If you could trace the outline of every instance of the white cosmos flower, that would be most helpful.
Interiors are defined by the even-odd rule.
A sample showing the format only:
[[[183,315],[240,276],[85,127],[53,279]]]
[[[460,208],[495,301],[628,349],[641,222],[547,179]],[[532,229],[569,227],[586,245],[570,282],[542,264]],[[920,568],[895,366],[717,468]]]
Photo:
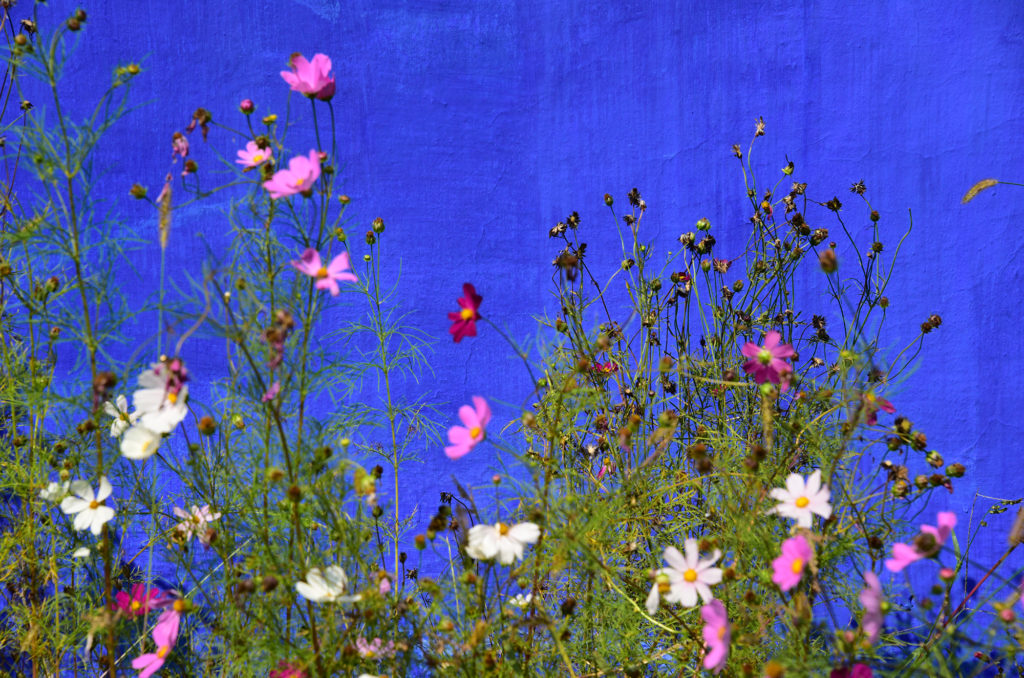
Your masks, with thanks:
[[[139,389],[133,393],[133,402],[139,417],[138,423],[157,434],[169,433],[187,416],[188,410],[187,406],[188,386],[182,383],[177,391],[172,391],[169,387],[171,373],[167,366],[161,363],[154,363],[150,369],[143,372],[138,379]]]
[[[521,609],[525,609],[531,604],[533,597],[532,593],[527,593],[523,594],[521,593],[511,597],[508,601],[508,604]]]
[[[104,410],[106,414],[114,418],[110,428],[110,435],[113,437],[119,437],[132,425],[136,422],[140,415],[138,411],[131,413],[128,412],[128,406],[127,399],[123,394],[117,396],[114,403],[108,402],[104,402]]]
[[[525,545],[536,543],[539,537],[540,531],[539,527],[534,523],[526,522],[511,526],[501,523],[493,525],[477,525],[471,528],[468,534],[467,554],[475,560],[489,560],[497,556],[499,562],[505,566],[523,558]]]
[[[210,532],[208,523],[215,521],[221,517],[221,512],[211,512],[209,505],[204,505],[201,509],[193,504],[190,513],[178,507],[173,508],[173,514],[182,520],[175,528],[182,533],[185,543],[195,535],[203,545],[208,547],[210,543]]]
[[[806,480],[800,475],[795,473],[788,476],[785,489],[779,488],[772,489],[770,495],[780,503],[768,511],[796,521],[797,525],[808,529],[812,528],[813,513],[826,519],[831,516],[832,508],[829,502],[830,496],[830,491],[826,485],[821,485],[820,470],[815,470]]]
[[[348,581],[347,577],[343,569],[336,565],[331,565],[323,572],[318,568],[313,568],[308,571],[305,581],[298,582],[295,586],[297,593],[307,600],[317,603],[344,602],[356,602],[361,599],[361,595],[344,595]]]
[[[120,450],[124,457],[135,460],[144,460],[155,454],[159,446],[162,436],[140,425],[135,425],[127,430],[120,442]]]
[[[65,514],[74,515],[74,529],[79,530],[90,529],[95,536],[99,536],[103,525],[115,517],[115,512],[112,508],[105,506],[104,502],[111,493],[112,488],[106,477],[102,476],[99,480],[98,490],[95,494],[87,481],[77,480],[70,484],[70,490],[71,496],[65,497],[61,503],[61,509]]]
[[[82,558],[88,558],[91,554],[91,550],[86,547],[80,547],[72,553],[72,557],[77,559]]]
[[[66,481],[62,483],[50,482],[47,488],[40,490],[39,497],[46,501],[55,502],[60,502],[68,495],[70,483]]]
[[[711,567],[721,556],[721,552],[716,549],[710,559],[700,560],[697,540],[690,538],[684,542],[685,556],[672,546],[667,547],[664,552],[664,558],[670,566],[657,570],[655,582],[647,599],[646,606],[651,615],[658,609],[659,596],[667,602],[677,602],[688,608],[696,606],[699,598],[706,603],[714,598],[709,587],[721,583],[722,569]]]

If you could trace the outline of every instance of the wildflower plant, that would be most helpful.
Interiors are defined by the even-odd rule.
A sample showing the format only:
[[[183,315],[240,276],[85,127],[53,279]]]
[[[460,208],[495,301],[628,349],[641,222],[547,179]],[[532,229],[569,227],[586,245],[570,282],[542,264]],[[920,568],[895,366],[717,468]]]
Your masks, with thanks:
[[[81,9],[54,30],[41,30],[35,14],[12,40],[8,63],[15,88],[32,76],[52,100],[23,110],[9,159],[21,169],[17,184],[6,186],[0,247],[4,500],[0,665],[11,675],[319,676],[360,675],[524,676],[680,675],[819,676],[978,675],[993,666],[1020,668],[1019,573],[1009,559],[1024,530],[1016,527],[1007,552],[970,591],[960,585],[974,537],[947,511],[922,526],[928,500],[951,489],[966,469],[943,459],[905,415],[914,408],[892,392],[941,318],[931,314],[907,348],[893,352],[884,333],[888,285],[904,235],[894,243],[858,181],[851,206],[793,179],[793,162],[769,179],[750,159],[763,119],[747,152],[736,146],[750,228],[741,242],[703,218],[668,245],[649,236],[647,203],[636,187],[619,200],[606,194],[607,224],[590,225],[575,211],[552,228],[554,314],[538,310],[538,335],[517,342],[479,310],[488,290],[466,282],[454,312],[439,298],[437,321],[460,346],[492,330],[508,340],[534,386],[521,412],[498,405],[479,383],[471,405],[434,401],[417,381],[431,372],[430,345],[448,336],[408,326],[399,290],[398,255],[380,217],[361,227],[342,188],[344,161],[334,131],[335,81],[328,55],[290,56],[277,94],[254,93],[234,113],[195,109],[185,126],[153,141],[153,154],[171,153],[166,176],[140,179],[129,194],[152,208],[153,230],[133,240],[101,209],[92,161],[103,134],[130,110],[129,93],[141,67],[120,65],[88,116],[78,119],[60,96],[67,41],[88,19]],[[196,202],[221,199],[232,241],[186,271],[166,271],[176,220]],[[424,454],[446,459],[457,471],[436,512],[402,502]],[[121,284],[129,253],[147,248],[161,260],[160,288],[148,296]],[[613,267],[584,238],[600,229],[618,234]],[[468,454],[493,458],[493,477],[473,477],[460,460]]]

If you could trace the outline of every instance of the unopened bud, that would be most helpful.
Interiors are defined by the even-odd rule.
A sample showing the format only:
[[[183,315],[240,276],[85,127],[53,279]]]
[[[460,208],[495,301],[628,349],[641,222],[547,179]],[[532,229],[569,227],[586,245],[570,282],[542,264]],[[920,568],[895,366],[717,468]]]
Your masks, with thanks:
[[[137,183],[136,183],[131,186],[130,191],[131,196],[137,199],[144,199],[147,195],[147,188]]]
[[[255,110],[255,106],[254,102],[250,99],[243,99],[239,105],[239,109],[243,114],[248,115],[252,114]]]
[[[267,575],[262,578],[261,584],[261,589],[266,593],[272,592],[278,585],[278,580],[275,576],[271,575]]]
[[[378,234],[382,233],[385,229],[385,225],[383,221],[380,217],[376,217],[372,223],[372,229],[374,233]]]
[[[838,262],[834,250],[830,249],[824,249],[819,256],[819,263],[822,271],[828,274],[834,273],[838,267]]]
[[[215,420],[211,416],[206,415],[199,420],[198,429],[203,435],[210,436],[216,431],[217,425]]]
[[[74,17],[70,17],[66,23],[67,27],[70,31],[75,32],[79,31],[81,27],[81,22]]]

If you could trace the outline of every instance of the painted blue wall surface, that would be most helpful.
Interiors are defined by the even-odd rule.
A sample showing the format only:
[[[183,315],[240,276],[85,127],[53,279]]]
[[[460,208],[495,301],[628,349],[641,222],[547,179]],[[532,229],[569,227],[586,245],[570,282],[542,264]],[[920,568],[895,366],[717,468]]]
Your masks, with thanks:
[[[156,216],[126,196],[133,181],[158,191],[169,160],[171,133],[184,127],[198,105],[239,126],[238,101],[253,98],[260,114],[282,111],[288,90],[278,74],[291,52],[328,53],[334,64],[343,189],[354,199],[350,212],[367,225],[377,215],[387,222],[386,246],[402,258],[401,295],[414,323],[438,336],[430,393],[452,412],[476,393],[494,400],[501,423],[515,416],[530,387],[521,366],[493,330],[455,346],[449,339],[446,316],[465,281],[473,281],[485,298],[482,310],[517,338],[536,334],[535,314],[552,313],[550,263],[556,250],[546,231],[573,210],[580,211],[587,241],[614,261],[617,238],[601,196],[639,187],[649,205],[644,228],[666,249],[702,216],[715,223],[721,257],[739,256],[748,227],[741,173],[728,148],[749,142],[757,115],[769,126],[754,155],[763,176],[777,177],[787,155],[821,200],[836,195],[853,205],[849,184],[864,179],[872,205],[882,213],[883,242],[894,247],[912,209],[914,227],[888,295],[892,301],[884,345],[896,349],[914,337],[928,313],[939,312],[945,323],[927,340],[918,371],[890,397],[948,460],[966,464],[967,475],[945,501],[974,529],[994,499],[1024,496],[1024,388],[1024,342],[1021,335],[1024,190],[1000,186],[962,207],[960,198],[975,181],[988,177],[1024,182],[1024,3],[989,1],[950,6],[933,2],[590,2],[374,0],[211,0],[206,2],[107,0],[83,4],[90,14],[82,43],[65,79],[64,92],[85,111],[116,64],[143,59],[135,100],[150,103],[117,126],[100,152],[110,197],[131,232],[156,240]],[[403,500],[421,504],[422,529],[453,471],[466,483],[485,484],[494,470],[488,453],[450,462],[440,448],[422,450],[422,472],[406,478]],[[179,283],[204,255],[204,241],[218,243],[224,218],[213,203],[175,223],[168,269]],[[991,563],[1004,549],[1012,512],[991,518],[975,545],[977,560]],[[134,264],[150,287],[155,285],[159,248],[141,250]],[[220,367],[217,357],[185,352],[196,377]],[[52,1],[42,15],[63,19],[77,4]],[[196,136],[192,145],[201,170],[216,163]],[[805,283],[822,289],[825,280],[810,267]],[[217,147],[226,151],[235,143],[214,129]]]

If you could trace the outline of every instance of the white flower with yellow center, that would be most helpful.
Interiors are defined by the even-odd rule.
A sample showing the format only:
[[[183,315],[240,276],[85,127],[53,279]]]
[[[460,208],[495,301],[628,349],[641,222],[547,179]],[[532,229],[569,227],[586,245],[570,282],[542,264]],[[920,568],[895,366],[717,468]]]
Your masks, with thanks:
[[[154,363],[151,369],[144,371],[138,378],[139,389],[134,392],[133,401],[138,417],[138,424],[157,434],[169,433],[187,416],[188,410],[187,406],[188,386],[183,384],[176,390],[168,388],[170,372],[167,366],[161,363]]]
[[[120,450],[124,457],[135,460],[144,460],[155,454],[160,444],[162,436],[142,426],[137,425],[131,427],[124,435],[120,444]]]
[[[115,402],[109,402],[104,403],[104,410],[106,414],[114,418],[110,428],[110,433],[111,437],[119,437],[132,425],[137,421],[140,415],[138,411],[131,413],[128,412],[128,406],[127,399],[123,394],[116,397]]]
[[[114,518],[116,512],[104,503],[111,493],[112,488],[106,477],[102,476],[99,481],[98,491],[94,493],[89,483],[83,480],[76,480],[70,484],[70,490],[71,496],[65,497],[61,503],[61,509],[65,514],[74,515],[74,529],[79,530],[90,529],[95,536],[100,536],[104,524]]]
[[[313,568],[308,571],[305,581],[298,582],[295,586],[297,593],[307,600],[317,603],[346,602],[356,602],[362,599],[360,595],[344,595],[348,584],[348,579],[343,569],[336,565],[331,565],[322,572],[319,568]]]
[[[826,485],[821,485],[821,471],[816,469],[806,480],[799,474],[790,474],[787,479],[785,489],[781,488],[772,489],[770,495],[780,503],[769,511],[787,518],[794,519],[798,526],[808,529],[812,527],[813,515],[818,515],[826,519],[831,516],[832,508],[829,502],[830,496],[830,491]]]
[[[688,608],[696,606],[698,602],[698,597],[706,603],[714,598],[709,587],[721,582],[723,570],[711,566],[721,558],[721,552],[716,549],[710,559],[700,560],[698,540],[690,538],[684,542],[685,556],[672,546],[667,547],[664,552],[664,558],[670,567],[657,570],[654,584],[646,602],[647,611],[652,615],[658,608],[659,598],[663,598],[666,602],[677,602]]]
[[[511,526],[501,523],[493,525],[477,525],[471,528],[468,534],[467,555],[476,560],[489,560],[497,556],[499,562],[504,565],[512,564],[516,560],[522,560],[526,544],[535,544],[539,538],[540,530],[535,523],[526,522]]]
[[[61,483],[54,482],[50,482],[47,488],[40,490],[39,497],[44,500],[56,503],[61,501],[68,495],[70,483],[66,481]]]

